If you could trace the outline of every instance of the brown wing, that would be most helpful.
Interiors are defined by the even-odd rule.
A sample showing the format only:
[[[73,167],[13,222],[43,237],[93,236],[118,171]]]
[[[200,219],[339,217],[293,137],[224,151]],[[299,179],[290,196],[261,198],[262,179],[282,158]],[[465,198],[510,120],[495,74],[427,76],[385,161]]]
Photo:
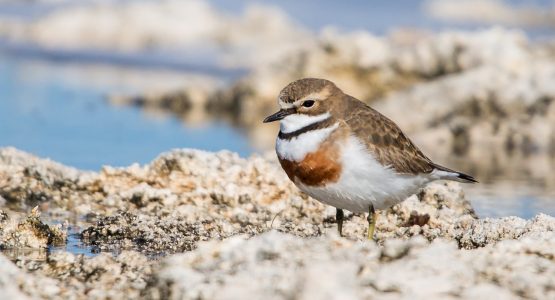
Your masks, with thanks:
[[[350,106],[346,111],[345,121],[356,137],[358,137],[381,164],[390,166],[398,173],[414,174],[429,173],[435,168],[433,163],[407,138],[396,124],[392,121],[364,103],[353,98],[348,102]]]

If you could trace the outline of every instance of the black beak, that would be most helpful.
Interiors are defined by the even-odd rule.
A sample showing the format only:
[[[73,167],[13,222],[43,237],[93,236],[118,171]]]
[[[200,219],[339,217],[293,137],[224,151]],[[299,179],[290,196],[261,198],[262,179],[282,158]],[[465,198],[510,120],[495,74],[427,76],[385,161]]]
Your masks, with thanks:
[[[295,113],[295,109],[293,108],[291,109],[282,109],[275,113],[267,117],[263,120],[263,123],[267,123],[276,121],[281,120],[285,117],[287,116]]]

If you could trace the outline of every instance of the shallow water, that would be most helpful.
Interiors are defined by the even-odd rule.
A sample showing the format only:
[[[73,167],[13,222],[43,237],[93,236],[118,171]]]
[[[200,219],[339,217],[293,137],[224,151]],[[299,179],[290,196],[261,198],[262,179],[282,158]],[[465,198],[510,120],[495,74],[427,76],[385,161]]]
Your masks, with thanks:
[[[194,126],[186,126],[176,119],[163,116],[147,115],[138,109],[113,107],[108,104],[105,97],[110,92],[125,90],[130,91],[137,88],[130,78],[126,83],[125,74],[120,67],[103,66],[94,70],[94,66],[75,63],[62,64],[0,55],[0,137],[0,146],[12,146],[42,157],[48,157],[56,161],[82,169],[97,170],[103,165],[126,166],[136,162],[144,164],[150,161],[162,152],[175,148],[193,147],[211,151],[226,149],[245,155],[249,154],[252,150],[247,139],[241,132],[222,123],[213,123]],[[146,74],[156,80],[155,71]],[[162,81],[172,76],[165,73]],[[179,74],[173,74],[175,80],[179,79]],[[136,76],[141,75],[138,69]]]
[[[503,191],[497,184],[478,184],[471,186],[464,186],[466,196],[471,202],[479,217],[490,217],[494,218],[498,217],[517,216],[522,218],[529,219],[540,213],[551,215],[555,215],[555,191],[551,190],[535,190],[529,187],[526,182],[512,181],[506,180],[507,183],[511,185],[514,192]]]
[[[18,248],[4,249],[0,249],[0,252],[13,261],[26,261],[45,262],[48,258],[49,255],[57,252],[69,252],[76,255],[81,254],[88,257],[91,257],[99,254],[100,252],[96,246],[85,244],[80,237],[80,233],[83,228],[73,225],[68,227],[67,241],[65,245],[58,245],[54,246],[52,245],[45,249]],[[55,224],[64,223],[59,221],[58,221],[45,222],[52,225]],[[118,254],[114,252],[113,255]]]

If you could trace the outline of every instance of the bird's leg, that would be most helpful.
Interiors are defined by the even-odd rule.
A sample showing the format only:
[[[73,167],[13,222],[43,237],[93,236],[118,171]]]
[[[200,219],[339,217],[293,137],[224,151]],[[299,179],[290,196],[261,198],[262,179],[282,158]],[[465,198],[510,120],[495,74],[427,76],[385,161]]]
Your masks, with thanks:
[[[337,228],[340,236],[344,236],[342,234],[342,228],[343,224],[344,214],[343,210],[339,208],[336,208],[336,216]]]
[[[369,222],[368,233],[368,240],[372,240],[374,235],[375,228],[377,217],[377,215],[374,208],[372,204],[371,204],[369,208],[369,213],[367,218],[368,224]]]

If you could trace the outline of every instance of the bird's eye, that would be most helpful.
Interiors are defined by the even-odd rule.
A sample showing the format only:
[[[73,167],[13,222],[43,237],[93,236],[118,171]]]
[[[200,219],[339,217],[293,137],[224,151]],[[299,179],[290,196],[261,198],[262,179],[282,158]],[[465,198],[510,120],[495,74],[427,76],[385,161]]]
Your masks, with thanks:
[[[314,100],[305,100],[302,104],[302,106],[308,108],[313,106],[315,102]]]

